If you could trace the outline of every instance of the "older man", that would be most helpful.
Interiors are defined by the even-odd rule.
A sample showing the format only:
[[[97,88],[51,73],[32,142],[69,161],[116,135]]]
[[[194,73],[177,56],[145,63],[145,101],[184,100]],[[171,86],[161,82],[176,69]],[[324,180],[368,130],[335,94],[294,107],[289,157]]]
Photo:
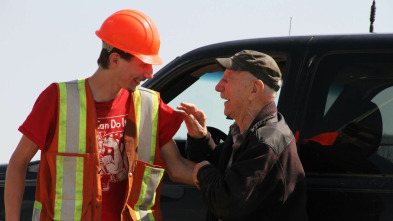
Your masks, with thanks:
[[[201,162],[195,166],[193,177],[200,190],[204,200],[208,207],[208,212],[206,220],[262,220],[303,221],[307,220],[306,207],[306,199],[305,174],[298,156],[294,137],[281,114],[277,110],[274,100],[281,85],[281,72],[273,58],[263,53],[249,50],[244,50],[229,58],[222,58],[216,59],[219,64],[226,69],[222,78],[215,88],[225,101],[225,115],[236,121],[230,128],[230,133],[224,143],[216,146],[213,142],[206,128],[206,117],[202,110],[198,110],[195,105],[182,102],[178,109],[183,110],[189,136],[188,141],[188,152],[192,161]]]

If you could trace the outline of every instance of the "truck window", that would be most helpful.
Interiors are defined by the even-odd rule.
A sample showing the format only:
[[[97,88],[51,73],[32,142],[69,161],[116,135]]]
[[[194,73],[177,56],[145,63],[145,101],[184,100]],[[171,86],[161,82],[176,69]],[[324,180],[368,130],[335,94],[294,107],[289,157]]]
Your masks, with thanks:
[[[182,102],[186,102],[195,104],[198,108],[204,111],[207,117],[207,126],[212,126],[226,133],[228,132],[230,125],[235,121],[226,119],[224,112],[224,100],[222,100],[219,93],[215,91],[215,87],[222,77],[224,71],[218,71],[220,72],[207,73],[200,77],[198,81],[197,81],[171,101],[167,104],[171,107],[175,109]],[[174,137],[175,140],[187,140],[187,130],[184,122]]]
[[[333,54],[323,57],[317,66],[308,101],[305,116],[298,140],[299,153],[306,172],[328,173],[393,174],[393,53],[348,53],[344,54]]]

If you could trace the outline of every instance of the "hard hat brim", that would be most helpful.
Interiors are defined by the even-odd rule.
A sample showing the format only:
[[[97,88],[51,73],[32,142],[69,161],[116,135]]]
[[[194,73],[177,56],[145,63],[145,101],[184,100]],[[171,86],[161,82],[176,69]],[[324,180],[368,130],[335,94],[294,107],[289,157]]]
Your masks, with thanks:
[[[163,62],[160,56],[158,55],[148,55],[132,54],[135,56],[145,63],[153,65],[159,65],[163,64]]]

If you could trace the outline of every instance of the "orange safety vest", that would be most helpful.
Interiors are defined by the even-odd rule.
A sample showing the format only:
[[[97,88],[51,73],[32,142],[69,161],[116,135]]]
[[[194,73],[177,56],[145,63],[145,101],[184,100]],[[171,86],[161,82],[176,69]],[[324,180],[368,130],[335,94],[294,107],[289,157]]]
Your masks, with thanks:
[[[81,80],[63,83],[58,83],[58,119],[54,137],[49,147],[41,151],[41,160],[37,178],[36,197],[33,212],[33,220],[101,220],[101,206],[102,196],[100,178],[101,167],[99,161],[98,147],[96,137],[97,118],[95,108],[94,100],[86,80]],[[159,202],[160,188],[165,164],[161,156],[158,146],[158,108],[160,100],[159,93],[143,88],[137,88],[133,95],[130,110],[125,128],[124,140],[126,152],[129,164],[129,174],[126,195],[121,216],[122,220],[162,220],[161,212],[159,208]]]

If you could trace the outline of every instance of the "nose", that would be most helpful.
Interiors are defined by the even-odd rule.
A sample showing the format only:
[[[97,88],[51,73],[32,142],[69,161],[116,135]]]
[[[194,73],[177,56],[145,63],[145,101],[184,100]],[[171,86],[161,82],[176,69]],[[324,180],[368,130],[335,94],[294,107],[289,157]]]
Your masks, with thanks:
[[[153,69],[151,65],[150,65],[148,69],[147,67],[147,69],[144,73],[144,77],[147,79],[152,79],[153,77]]]
[[[217,84],[215,87],[215,90],[218,92],[222,92],[223,91],[222,80],[222,78]]]
[[[147,79],[152,79],[153,77],[153,72],[145,72],[144,77]]]

